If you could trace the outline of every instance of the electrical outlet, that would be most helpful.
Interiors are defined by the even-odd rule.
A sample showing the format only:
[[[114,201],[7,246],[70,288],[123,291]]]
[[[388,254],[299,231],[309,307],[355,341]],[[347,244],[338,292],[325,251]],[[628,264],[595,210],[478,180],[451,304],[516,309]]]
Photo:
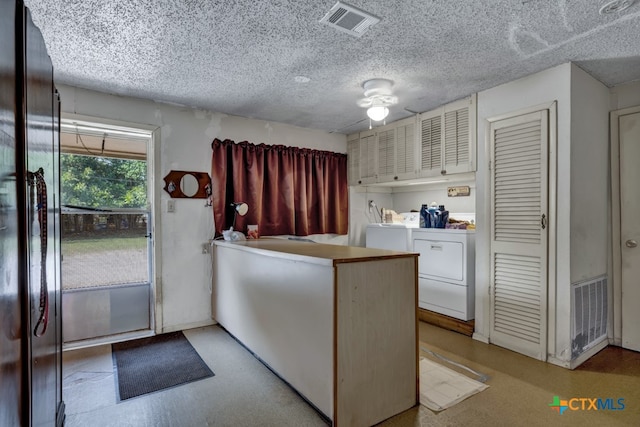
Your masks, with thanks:
[[[210,244],[208,243],[203,243],[202,246],[202,254],[209,254],[210,252]]]
[[[372,213],[373,211],[374,206],[375,208],[375,202],[373,200],[369,200],[368,205],[369,209],[369,213]]]

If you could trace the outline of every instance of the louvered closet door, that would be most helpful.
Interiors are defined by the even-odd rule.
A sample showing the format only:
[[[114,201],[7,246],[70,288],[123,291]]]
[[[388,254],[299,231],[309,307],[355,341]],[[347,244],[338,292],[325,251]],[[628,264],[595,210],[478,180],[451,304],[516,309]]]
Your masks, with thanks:
[[[506,119],[491,123],[491,202],[492,207],[491,240],[491,329],[490,342],[541,360],[546,360],[547,314],[547,234],[546,221],[548,213],[548,111],[542,111]]]

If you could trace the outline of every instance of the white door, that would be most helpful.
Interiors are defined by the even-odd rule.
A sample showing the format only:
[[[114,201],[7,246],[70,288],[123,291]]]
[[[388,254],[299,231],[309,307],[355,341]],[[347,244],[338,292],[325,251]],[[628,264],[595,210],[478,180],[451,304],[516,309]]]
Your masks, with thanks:
[[[640,247],[637,246],[640,241],[640,192],[638,185],[640,181],[640,111],[632,114],[619,116],[620,172],[621,220],[622,300],[622,346],[631,350],[640,351],[640,290]]]
[[[61,141],[61,252],[63,340],[67,343],[125,333],[148,334],[153,328],[153,315],[154,311],[152,262],[153,258],[152,233],[151,197],[153,193],[150,178],[154,175],[147,159],[151,142],[151,132],[115,128],[97,123],[80,123],[66,119],[62,122]]]
[[[490,342],[541,360],[546,360],[547,324],[547,258],[548,180],[549,118],[548,109],[504,119],[490,123],[491,163],[491,319]]]

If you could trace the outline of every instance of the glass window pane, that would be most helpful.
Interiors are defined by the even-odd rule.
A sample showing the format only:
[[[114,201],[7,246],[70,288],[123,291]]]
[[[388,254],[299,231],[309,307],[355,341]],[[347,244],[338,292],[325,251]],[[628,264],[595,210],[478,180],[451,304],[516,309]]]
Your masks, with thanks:
[[[147,204],[147,169],[145,161],[91,156],[72,154],[61,154],[61,175],[62,205],[77,207],[104,208],[145,208]]]

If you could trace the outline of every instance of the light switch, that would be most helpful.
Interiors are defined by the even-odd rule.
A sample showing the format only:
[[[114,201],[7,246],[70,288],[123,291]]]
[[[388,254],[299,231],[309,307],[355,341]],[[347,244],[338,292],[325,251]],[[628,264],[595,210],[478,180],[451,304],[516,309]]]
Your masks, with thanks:
[[[175,200],[169,199],[171,200],[167,200],[167,204],[166,208],[167,212],[171,213],[175,212]]]

